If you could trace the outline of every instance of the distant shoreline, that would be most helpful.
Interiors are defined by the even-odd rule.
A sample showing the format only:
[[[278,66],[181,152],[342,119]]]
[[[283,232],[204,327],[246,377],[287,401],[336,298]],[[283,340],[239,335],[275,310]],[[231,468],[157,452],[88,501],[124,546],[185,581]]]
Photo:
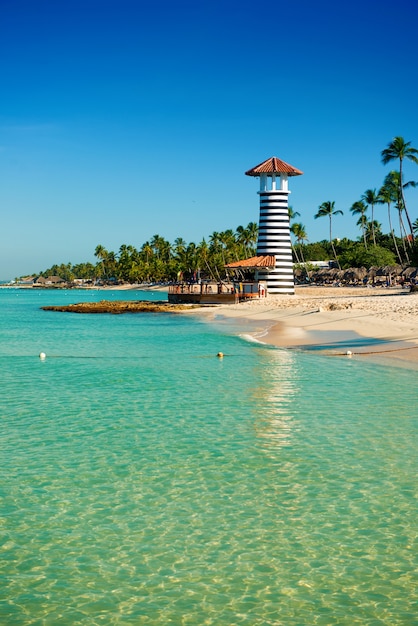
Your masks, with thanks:
[[[107,285],[93,286],[78,286],[74,287],[58,286],[39,286],[19,284],[0,284],[0,288],[9,288],[31,290],[53,291],[58,290],[83,291],[121,291],[134,290],[147,291],[168,292],[168,286],[135,284],[128,284],[111,286]]]

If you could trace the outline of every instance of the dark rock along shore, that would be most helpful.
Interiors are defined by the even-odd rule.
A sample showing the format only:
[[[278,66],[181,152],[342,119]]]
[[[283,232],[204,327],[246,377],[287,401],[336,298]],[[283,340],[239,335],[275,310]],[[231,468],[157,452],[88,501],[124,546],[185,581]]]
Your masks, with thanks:
[[[127,313],[150,312],[175,312],[192,308],[190,305],[173,304],[163,301],[149,302],[151,301],[109,301],[103,300],[99,302],[87,303],[78,303],[66,305],[43,306],[41,309],[47,311],[69,312],[76,313],[105,313],[118,314]]]

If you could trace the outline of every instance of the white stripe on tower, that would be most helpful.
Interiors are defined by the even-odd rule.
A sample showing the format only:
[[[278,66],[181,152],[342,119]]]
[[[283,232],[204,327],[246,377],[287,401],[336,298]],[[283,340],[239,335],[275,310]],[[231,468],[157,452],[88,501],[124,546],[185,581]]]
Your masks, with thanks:
[[[260,214],[257,247],[257,255],[274,255],[276,259],[275,269],[268,271],[258,271],[258,280],[265,280],[267,284],[267,291],[271,294],[277,294],[294,295],[294,278],[288,208],[288,199],[289,191],[281,190],[269,191],[260,191]]]

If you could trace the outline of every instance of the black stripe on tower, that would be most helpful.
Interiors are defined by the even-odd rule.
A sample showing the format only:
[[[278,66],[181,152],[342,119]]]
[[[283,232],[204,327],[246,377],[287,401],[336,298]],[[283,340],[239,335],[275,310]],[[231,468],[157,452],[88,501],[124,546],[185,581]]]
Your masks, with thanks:
[[[277,242],[276,244],[264,245],[260,244],[257,249],[261,254],[263,250],[268,255],[271,251],[271,254],[287,254],[291,255],[292,251],[290,246],[281,245],[283,242]]]
[[[271,233],[270,231],[266,233],[259,233],[258,244],[264,245],[262,244],[268,245],[269,242],[275,244],[279,243],[291,245],[290,238],[288,234],[288,231],[282,232]]]
[[[292,251],[290,246],[287,245],[283,242],[277,242],[275,245],[271,243],[269,245],[264,242],[259,242],[258,246],[257,247],[257,251],[261,253],[261,252],[265,251],[267,253],[268,251],[273,249],[278,251],[277,254],[282,253],[287,253],[291,254]]]
[[[283,205],[286,204],[287,206],[287,197],[261,197],[260,200],[260,205],[279,204]]]
[[[288,196],[288,192],[283,191],[279,190],[272,190],[268,191],[263,191],[259,192],[260,198],[270,197],[275,198],[280,197],[287,198]]]
[[[290,259],[292,256],[292,252],[291,248],[277,245],[278,246],[261,246],[257,247],[257,252],[261,254],[271,254],[284,256],[282,255],[288,255]]]
[[[267,255],[273,255],[279,257],[278,262],[287,262],[292,263],[293,261],[292,256],[291,252],[290,254],[287,250],[273,249],[275,250],[267,249],[257,249],[257,254],[262,256]]]

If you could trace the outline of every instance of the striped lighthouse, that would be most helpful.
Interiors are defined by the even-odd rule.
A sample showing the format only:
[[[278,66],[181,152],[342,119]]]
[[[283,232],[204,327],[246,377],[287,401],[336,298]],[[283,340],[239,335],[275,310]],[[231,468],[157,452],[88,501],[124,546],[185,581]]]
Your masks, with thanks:
[[[246,175],[260,178],[260,213],[257,246],[257,256],[269,255],[275,257],[275,267],[269,269],[265,268],[257,270],[257,280],[266,282],[268,294],[294,295],[294,278],[288,206],[288,177],[302,175],[303,172],[275,157],[273,157],[245,172]]]

